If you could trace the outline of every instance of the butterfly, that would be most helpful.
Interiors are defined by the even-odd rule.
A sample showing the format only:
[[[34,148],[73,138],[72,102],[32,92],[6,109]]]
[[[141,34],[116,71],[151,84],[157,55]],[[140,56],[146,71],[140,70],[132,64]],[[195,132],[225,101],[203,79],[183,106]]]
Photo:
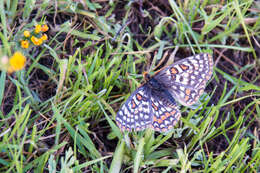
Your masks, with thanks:
[[[212,55],[206,53],[202,53],[181,60],[158,71],[152,76],[146,73],[144,75],[145,83],[135,90],[118,111],[116,118],[116,122],[122,131],[126,130],[129,131],[133,130],[138,131],[148,128],[154,129],[155,131],[164,132],[168,131],[173,128],[180,118],[181,114],[176,101],[177,101],[183,105],[188,106],[192,105],[197,102],[204,91],[207,81],[211,78],[213,71],[213,60]]]

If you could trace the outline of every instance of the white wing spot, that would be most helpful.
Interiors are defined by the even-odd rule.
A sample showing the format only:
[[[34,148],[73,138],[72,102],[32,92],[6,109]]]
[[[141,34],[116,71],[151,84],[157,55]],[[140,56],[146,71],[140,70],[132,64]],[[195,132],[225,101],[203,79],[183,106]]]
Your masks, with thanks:
[[[151,121],[146,121],[145,123],[146,125],[151,123],[149,122]]]
[[[139,102],[136,98],[136,96],[133,97],[135,103],[139,103]],[[129,102],[129,107],[131,107],[131,102]]]
[[[200,59],[201,57],[201,55],[199,54],[195,56],[197,58],[195,59]]]
[[[163,112],[165,112],[167,110],[163,107],[162,106],[160,110]]]
[[[144,91],[142,90],[141,89],[138,93],[143,96],[144,95]]]
[[[123,121],[119,118],[115,119],[120,122],[121,124],[122,122]]]
[[[149,113],[149,109],[147,108],[143,108],[143,111],[141,108],[141,112],[142,111],[145,113]]]
[[[176,75],[176,80],[175,78],[176,82],[180,82],[180,76],[178,75]]]
[[[183,77],[186,78],[188,78],[190,75],[187,73],[183,73]]]
[[[180,95],[183,99],[185,95],[183,92],[180,92]]]
[[[184,71],[179,67],[181,66],[176,66],[177,69],[179,73],[182,72]]]
[[[166,73],[169,77],[171,74],[169,70],[167,70]]]
[[[160,124],[160,128],[164,128],[166,126],[164,124]]]
[[[147,115],[144,116],[145,119],[149,119],[149,116]]]
[[[193,59],[189,61],[193,62],[191,63],[193,64],[197,64],[197,61]]]
[[[168,107],[165,107],[167,111],[168,112],[172,111],[172,108]]]
[[[184,78],[182,83],[187,85],[189,80],[187,79],[189,78]]]
[[[154,99],[153,102],[157,108],[159,106],[158,102],[154,102]]]

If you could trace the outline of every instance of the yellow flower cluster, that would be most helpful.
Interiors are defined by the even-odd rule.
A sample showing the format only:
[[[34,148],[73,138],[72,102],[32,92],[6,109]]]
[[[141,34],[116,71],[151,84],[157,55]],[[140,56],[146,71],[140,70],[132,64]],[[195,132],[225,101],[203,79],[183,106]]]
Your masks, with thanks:
[[[16,52],[9,58],[6,56],[1,57],[0,64],[0,68],[1,70],[5,70],[9,72],[10,73],[15,72],[13,71],[18,71],[24,68],[26,61],[26,59],[24,55],[20,52]]]
[[[35,27],[33,32],[31,34],[30,31],[26,30],[24,31],[23,36],[24,34],[24,38],[20,43],[22,48],[26,49],[29,48],[30,44],[31,41],[34,45],[38,46],[42,44],[44,44],[42,43],[48,39],[48,36],[45,34],[42,33],[45,32],[49,30],[49,28],[47,24],[39,25],[38,23]]]

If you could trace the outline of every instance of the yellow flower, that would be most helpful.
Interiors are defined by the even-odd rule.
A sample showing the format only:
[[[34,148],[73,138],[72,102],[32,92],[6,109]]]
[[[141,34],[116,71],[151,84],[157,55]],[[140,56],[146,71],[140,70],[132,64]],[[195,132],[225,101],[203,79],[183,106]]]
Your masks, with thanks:
[[[20,52],[15,52],[13,56],[9,59],[9,65],[10,65],[8,69],[8,72],[11,72],[20,70],[25,66],[26,60],[25,56]]]
[[[30,36],[30,32],[27,30],[25,30],[23,34],[24,34],[25,37],[29,37]]]
[[[43,34],[41,38],[44,42],[45,41],[48,39],[48,36],[45,34]]]
[[[38,37],[32,36],[31,38],[31,42],[32,41],[34,45],[38,45],[38,46],[42,44],[43,40],[41,39],[36,38]]]
[[[35,27],[35,32],[37,35],[40,31],[41,33],[41,28],[42,30],[41,25],[37,24]]]
[[[25,49],[27,49],[29,46],[29,41],[27,40],[22,40],[21,43],[21,47]]]
[[[49,29],[48,25],[46,24],[45,24],[41,27],[41,31],[44,32],[48,31]]]

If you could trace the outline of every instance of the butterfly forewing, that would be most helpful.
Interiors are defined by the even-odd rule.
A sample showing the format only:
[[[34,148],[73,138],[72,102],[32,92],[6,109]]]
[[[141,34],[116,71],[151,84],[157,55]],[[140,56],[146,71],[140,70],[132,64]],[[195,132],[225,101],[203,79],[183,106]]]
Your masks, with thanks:
[[[171,93],[174,98],[182,104],[188,106],[196,103],[204,91],[207,82],[210,78],[212,74],[213,68],[213,60],[211,55],[206,53],[202,53],[204,54],[200,54],[186,58],[171,65],[157,72],[154,76],[154,78],[162,83],[167,87],[169,92]]]
[[[123,105],[118,112],[116,117],[116,121],[118,125],[122,130],[125,130],[130,131],[132,128],[136,131],[142,130],[151,126],[152,121],[151,116],[151,106],[150,102],[151,102],[150,98],[151,92],[150,88],[145,84],[137,89],[127,100]]]

